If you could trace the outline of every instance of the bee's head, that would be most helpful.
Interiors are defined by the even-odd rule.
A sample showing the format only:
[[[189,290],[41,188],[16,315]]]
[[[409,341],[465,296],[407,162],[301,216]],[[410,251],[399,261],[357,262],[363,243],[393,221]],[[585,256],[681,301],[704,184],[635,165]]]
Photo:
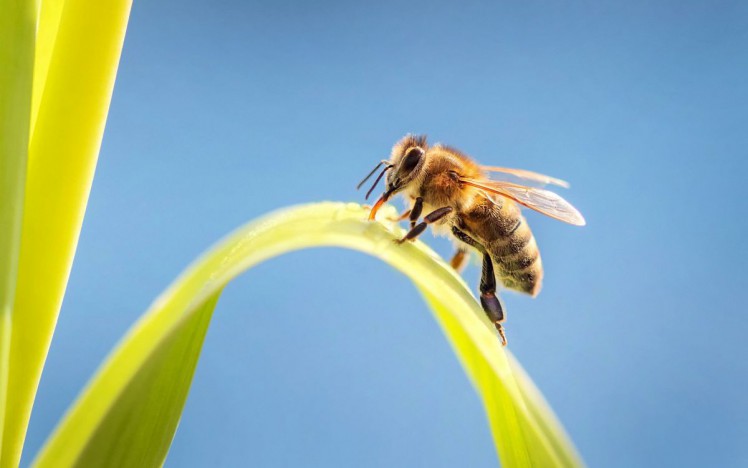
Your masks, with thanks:
[[[418,177],[424,165],[425,160],[424,156],[428,148],[426,138],[426,136],[417,136],[408,134],[394,146],[388,163],[391,168],[388,172],[386,178],[386,185],[383,197],[385,201],[395,194],[403,190]]]
[[[386,172],[387,174],[385,191],[372,208],[369,219],[374,219],[379,207],[393,195],[403,190],[418,177],[424,166],[426,152],[428,148],[425,136],[416,136],[408,134],[393,147],[390,159],[382,161],[360,182],[357,188],[359,188],[384,164],[385,166],[366,195],[367,199]]]

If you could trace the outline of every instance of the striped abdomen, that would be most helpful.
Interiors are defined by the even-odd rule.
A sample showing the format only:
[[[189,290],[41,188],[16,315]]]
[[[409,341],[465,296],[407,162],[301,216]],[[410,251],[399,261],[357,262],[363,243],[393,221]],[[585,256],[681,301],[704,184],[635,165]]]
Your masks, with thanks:
[[[534,237],[523,216],[520,213],[515,222],[516,228],[504,237],[496,239],[488,243],[487,248],[494,262],[497,276],[505,287],[535,296],[540,290],[542,282],[543,270],[539,251]]]
[[[465,218],[467,226],[474,236],[479,239],[493,260],[497,277],[507,288],[535,296],[541,289],[543,270],[539,251],[535,239],[518,206],[509,200],[484,200],[473,207]]]

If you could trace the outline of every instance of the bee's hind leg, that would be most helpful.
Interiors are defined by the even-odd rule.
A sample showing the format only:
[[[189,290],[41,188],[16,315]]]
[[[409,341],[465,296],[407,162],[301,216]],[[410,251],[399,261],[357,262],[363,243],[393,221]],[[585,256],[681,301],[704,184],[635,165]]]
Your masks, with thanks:
[[[506,346],[507,342],[503,327],[501,324],[505,318],[503,308],[501,303],[496,295],[496,279],[493,267],[493,263],[489,254],[484,252],[483,257],[483,264],[482,275],[480,283],[480,299],[482,307],[489,318],[494,324],[499,334],[503,346]]]
[[[484,311],[496,328],[499,334],[503,346],[506,346],[507,341],[502,324],[505,318],[503,307],[496,294],[496,278],[491,257],[483,246],[456,226],[452,226],[452,231],[456,238],[480,251],[483,255],[483,261],[482,274],[479,287],[481,304]]]

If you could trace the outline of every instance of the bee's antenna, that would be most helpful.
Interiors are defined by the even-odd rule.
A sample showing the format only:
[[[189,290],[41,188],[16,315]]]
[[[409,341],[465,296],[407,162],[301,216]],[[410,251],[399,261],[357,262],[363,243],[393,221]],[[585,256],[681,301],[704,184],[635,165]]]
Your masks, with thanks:
[[[375,173],[380,166],[386,162],[385,160],[379,162],[369,174],[357,185],[356,190],[360,189],[363,184]]]
[[[388,170],[394,167],[394,165],[388,164],[380,173],[376,179],[372,186],[367,193],[365,199],[369,200],[368,199],[371,194],[375,188],[386,172]],[[372,171],[372,175],[373,173],[375,171]],[[381,163],[380,164],[384,163],[384,161]],[[378,165],[377,168],[379,167]]]

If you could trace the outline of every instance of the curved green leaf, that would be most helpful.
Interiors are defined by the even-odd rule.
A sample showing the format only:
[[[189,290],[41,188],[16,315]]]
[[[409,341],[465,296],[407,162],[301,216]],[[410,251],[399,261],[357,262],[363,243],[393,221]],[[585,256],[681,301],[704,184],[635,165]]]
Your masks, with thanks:
[[[542,399],[523,374],[518,378],[490,323],[461,278],[423,243],[397,245],[392,242],[400,232],[398,226],[366,222],[367,210],[356,204],[321,203],[292,208],[274,213],[240,228],[201,257],[160,296],[114,351],[69,411],[35,461],[37,467],[96,466],[157,466],[163,463],[183,407],[208,323],[219,294],[224,285],[243,271],[267,259],[302,248],[328,246],[345,247],[374,255],[409,276],[425,297],[483,400],[503,466],[577,466],[581,463],[571,443]]]

